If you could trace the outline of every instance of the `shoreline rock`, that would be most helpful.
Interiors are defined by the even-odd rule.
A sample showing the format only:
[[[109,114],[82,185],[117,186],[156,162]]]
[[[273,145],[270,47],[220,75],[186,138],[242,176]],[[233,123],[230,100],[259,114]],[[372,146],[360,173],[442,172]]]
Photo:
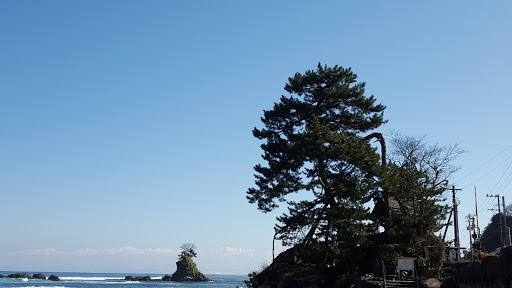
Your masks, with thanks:
[[[33,274],[32,278],[35,279],[46,280],[46,276],[44,274],[40,273],[35,273],[37,274]]]
[[[162,281],[172,281],[172,277],[168,274],[166,274],[166,275],[162,277]]]
[[[126,276],[125,279],[127,281],[159,281],[159,279],[152,279],[150,275],[146,275],[148,276],[135,276],[137,277],[130,276]]]
[[[61,280],[58,276],[54,275],[50,275],[47,280],[54,281],[61,281]]]
[[[57,281],[61,281],[61,280],[58,276],[54,275],[51,275],[51,276],[47,278],[44,274],[40,273],[36,273],[32,275],[32,276],[26,273],[15,273],[11,274],[7,275],[9,276],[0,275],[0,278],[22,278],[31,279],[44,280]]]
[[[177,280],[172,280],[172,276],[171,276],[168,274],[165,275],[161,277],[163,278],[159,279],[152,279],[150,275],[144,276],[125,276],[124,280],[129,281],[146,281],[144,282],[153,281],[161,281],[165,282],[170,281],[175,281]],[[178,281],[181,282],[185,282],[183,281]],[[204,277],[207,279],[209,278]]]
[[[31,276],[26,273],[13,273],[15,274],[11,274],[6,277],[11,278],[23,278],[32,279],[32,276]]]

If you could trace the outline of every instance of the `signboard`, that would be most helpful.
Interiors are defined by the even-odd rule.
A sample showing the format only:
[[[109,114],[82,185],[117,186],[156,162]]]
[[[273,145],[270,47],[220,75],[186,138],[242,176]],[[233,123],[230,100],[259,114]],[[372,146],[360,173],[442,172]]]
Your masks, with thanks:
[[[412,271],[413,276],[414,278],[416,277],[414,265],[414,260],[416,260],[416,258],[406,257],[398,257],[397,260],[397,268],[399,277],[401,280],[401,271]]]
[[[456,261],[456,253],[457,253],[455,249],[450,249],[449,252],[450,261]]]
[[[398,271],[404,271],[406,270],[410,271],[414,271],[414,262],[415,258],[398,258]]]

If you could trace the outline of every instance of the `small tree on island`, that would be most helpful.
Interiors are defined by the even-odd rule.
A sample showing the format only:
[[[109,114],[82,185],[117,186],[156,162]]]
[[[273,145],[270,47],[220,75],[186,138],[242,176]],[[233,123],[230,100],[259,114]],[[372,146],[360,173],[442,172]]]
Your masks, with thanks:
[[[188,258],[192,258],[197,257],[197,253],[195,251],[196,247],[194,244],[190,243],[185,243],[180,247],[181,251],[179,255],[179,259],[180,261],[186,259],[188,256]]]

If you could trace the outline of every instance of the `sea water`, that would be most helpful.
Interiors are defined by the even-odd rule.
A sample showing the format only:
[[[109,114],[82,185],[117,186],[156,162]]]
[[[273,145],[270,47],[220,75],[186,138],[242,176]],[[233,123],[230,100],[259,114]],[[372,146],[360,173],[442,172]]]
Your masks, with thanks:
[[[249,278],[246,276],[224,275],[205,275],[213,281],[209,282],[184,282],[162,281],[124,281],[125,276],[144,276],[149,275],[154,279],[160,279],[165,274],[141,274],[119,273],[86,273],[64,272],[25,272],[30,275],[37,273],[42,273],[47,277],[51,275],[56,275],[63,281],[54,281],[33,279],[13,278],[0,278],[0,288],[13,288],[17,287],[34,288],[70,288],[74,287],[79,288],[118,288],[122,287],[135,288],[162,288],[171,287],[194,288],[225,288],[246,287],[243,282]],[[0,275],[6,276],[15,273],[20,273],[20,271],[0,271]]]

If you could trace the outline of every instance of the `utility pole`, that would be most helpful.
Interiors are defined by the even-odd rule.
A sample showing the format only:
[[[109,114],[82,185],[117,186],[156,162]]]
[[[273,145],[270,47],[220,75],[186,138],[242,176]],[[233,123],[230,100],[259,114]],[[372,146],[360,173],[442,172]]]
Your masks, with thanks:
[[[454,219],[454,241],[456,252],[456,261],[460,261],[460,242],[459,238],[458,219],[458,214],[456,196],[456,191],[460,190],[462,189],[455,189],[455,186],[452,186],[453,203]]]
[[[447,233],[451,219],[453,213],[453,209],[454,208],[450,209],[450,212],[446,226],[442,240],[443,240],[443,244],[444,243]]]
[[[509,230],[507,226],[506,217],[506,209],[504,196],[502,196],[503,214],[504,221],[505,237],[505,246],[508,247],[510,246],[510,236],[508,230]]]
[[[487,194],[487,197],[496,197],[498,200],[498,214],[499,218],[500,234],[500,247],[501,249],[504,245],[503,233],[503,229],[501,216],[500,199],[500,194],[492,195]],[[490,210],[492,210],[491,208]]]
[[[479,223],[478,210],[477,199],[477,195],[476,186],[474,187],[475,189],[475,203],[476,219],[476,226],[478,235],[478,239],[480,243],[480,232]]]
[[[474,220],[473,215],[469,214],[466,217],[466,221],[468,221],[468,225],[467,228],[469,232],[470,242],[470,248],[471,260],[473,263],[474,259],[475,250],[473,246],[472,228],[475,228],[471,226],[472,221],[474,223]],[[474,224],[472,225],[474,226]],[[466,260],[467,262],[467,259]]]
[[[475,202],[476,222],[476,232],[475,230],[473,236],[475,239],[475,243],[474,241],[476,248],[476,254],[475,252],[476,261],[480,261],[481,257],[481,246],[480,231],[478,219],[478,211],[476,185],[475,187]],[[474,226],[474,221],[473,224]]]

